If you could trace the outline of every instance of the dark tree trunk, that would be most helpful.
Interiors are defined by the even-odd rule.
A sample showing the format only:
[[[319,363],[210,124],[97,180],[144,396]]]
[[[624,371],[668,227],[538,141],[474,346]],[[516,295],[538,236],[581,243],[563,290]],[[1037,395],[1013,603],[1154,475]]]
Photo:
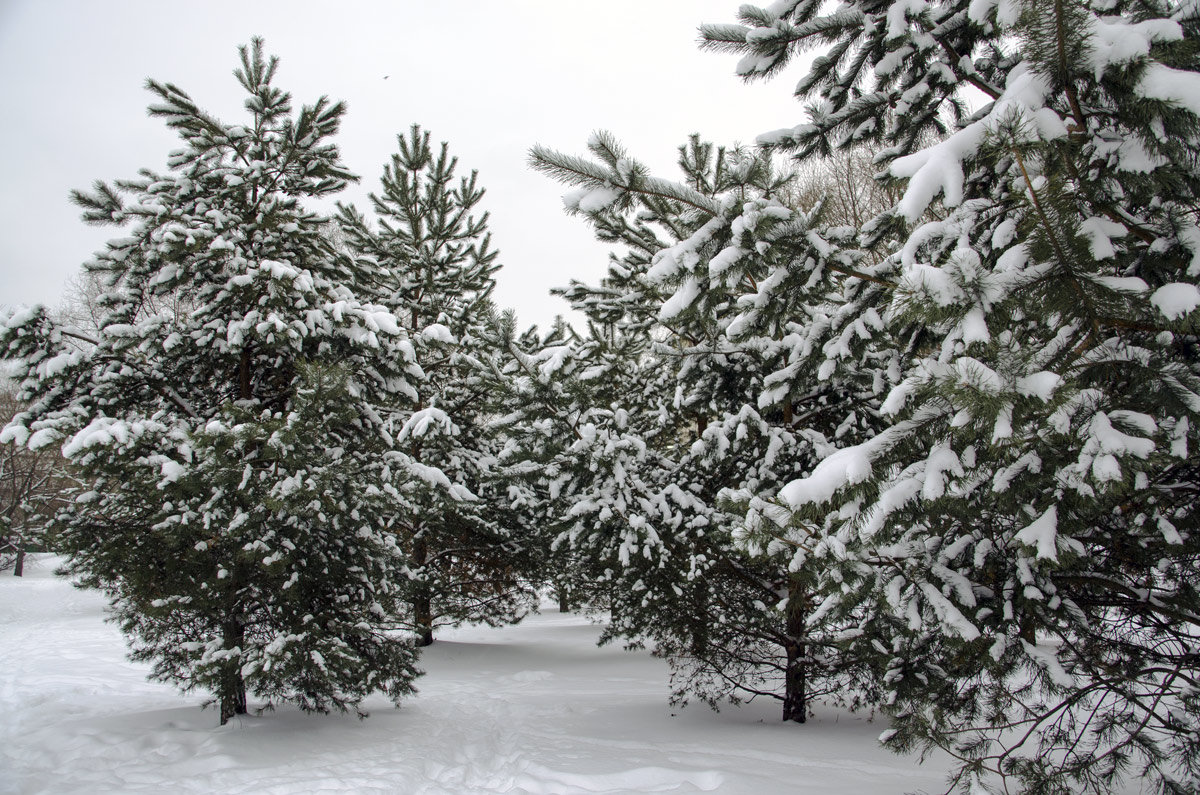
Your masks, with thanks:
[[[566,586],[561,584],[555,587],[558,601],[559,613],[565,613],[570,612],[570,607],[569,592]]]
[[[247,701],[245,684],[241,671],[240,655],[228,661],[223,671],[220,686],[220,724],[224,725],[236,715],[247,714]],[[223,624],[223,638],[225,649],[240,648],[244,642],[244,628],[238,620],[232,620]]]
[[[419,648],[431,645],[434,641],[433,634],[433,615],[431,594],[426,577],[426,581],[418,585],[413,604],[414,612],[414,620],[417,628]],[[423,536],[418,536],[414,543],[413,550],[413,561],[417,568],[424,567],[428,559],[428,549],[427,544]]]
[[[418,647],[424,647],[431,645],[434,641],[433,633],[431,600],[428,591],[423,589],[416,598],[414,606],[414,615],[418,633]]]
[[[694,587],[692,598],[693,627],[691,641],[691,655],[702,660],[706,655],[709,642],[709,626],[708,609],[709,601],[707,587],[701,583],[697,583]]]
[[[241,671],[240,654],[226,661],[221,677],[219,690],[220,712],[220,724],[224,725],[236,715],[247,714],[247,703],[245,683]],[[247,400],[252,397],[251,353],[247,346],[240,351],[237,378],[238,399]],[[242,649],[245,639],[245,627],[236,615],[222,624],[223,644],[226,651],[236,648]]]
[[[793,578],[789,584],[789,592],[786,610],[786,630],[788,641],[786,648],[787,661],[785,675],[785,689],[782,720],[805,723],[807,716],[807,669],[805,636],[806,596],[800,584]]]
[[[23,576],[23,570],[26,552],[25,554],[24,544],[19,544],[18,546],[14,568],[14,576],[20,577]]]

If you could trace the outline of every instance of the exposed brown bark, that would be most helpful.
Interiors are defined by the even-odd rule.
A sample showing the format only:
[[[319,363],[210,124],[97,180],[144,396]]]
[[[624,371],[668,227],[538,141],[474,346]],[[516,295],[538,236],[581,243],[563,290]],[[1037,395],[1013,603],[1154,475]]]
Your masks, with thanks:
[[[415,621],[418,629],[418,647],[429,647],[434,642],[432,620],[431,598],[426,590],[417,596],[414,606]]]

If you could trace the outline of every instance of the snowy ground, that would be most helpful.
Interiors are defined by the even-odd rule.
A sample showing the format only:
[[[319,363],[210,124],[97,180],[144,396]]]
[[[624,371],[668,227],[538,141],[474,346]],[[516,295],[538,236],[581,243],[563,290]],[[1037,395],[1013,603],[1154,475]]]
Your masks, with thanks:
[[[646,654],[594,646],[598,629],[582,617],[547,611],[509,629],[467,628],[444,633],[424,655],[420,693],[396,711],[383,699],[367,702],[371,717],[303,715],[288,707],[218,727],[215,711],[199,709],[200,696],[181,696],[169,687],[145,682],[144,667],[127,662],[119,630],[103,621],[103,600],[95,593],[76,590],[51,573],[54,561],[34,559],[23,579],[0,574],[0,792],[59,793],[241,792],[246,793],[378,792],[397,793],[615,793],[711,791],[725,793],[863,793],[942,792],[945,765],[892,756],[875,745],[884,724],[833,712],[803,726],[780,724],[775,703],[758,703],[714,713],[702,706],[675,711],[666,704],[666,667]]]

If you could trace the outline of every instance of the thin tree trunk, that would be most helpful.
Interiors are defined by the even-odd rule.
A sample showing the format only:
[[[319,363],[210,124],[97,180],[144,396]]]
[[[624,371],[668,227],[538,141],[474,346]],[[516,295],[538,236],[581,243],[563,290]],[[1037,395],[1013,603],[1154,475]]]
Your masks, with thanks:
[[[241,670],[240,654],[230,657],[224,664],[219,685],[220,724],[224,725],[235,716],[247,713],[247,700],[245,682]],[[237,394],[239,400],[250,400],[253,396],[252,385],[251,352],[248,345],[240,350],[237,372]],[[242,650],[245,640],[245,628],[239,616],[231,611],[231,616],[222,625],[222,638],[225,651],[236,649]],[[231,592],[236,593],[236,588]]]
[[[708,607],[709,601],[707,587],[702,583],[697,583],[694,587],[692,599],[692,615],[694,621],[691,640],[691,652],[694,657],[701,659],[705,657],[709,643],[709,630]]]
[[[240,654],[226,662],[220,685],[220,724],[224,725],[236,715],[247,714],[247,701],[245,683],[241,671]],[[226,652],[236,647],[240,649],[244,642],[244,628],[239,620],[230,620],[223,625],[223,641]]]
[[[220,685],[220,724],[224,725],[236,715],[247,714],[247,704],[245,684],[241,671],[240,654],[229,659],[225,664]],[[246,401],[252,397],[252,387],[251,358],[249,348],[244,346],[240,352],[238,371],[238,398]],[[223,644],[226,651],[236,648],[241,649],[244,643],[244,626],[236,616],[223,623]]]
[[[433,624],[432,601],[429,587],[427,581],[418,585],[416,594],[414,598],[414,619],[418,633],[418,647],[430,646],[434,641],[433,634]],[[418,569],[426,564],[428,557],[428,550],[426,540],[421,536],[415,540],[413,550],[413,562]]]
[[[427,590],[423,589],[416,598],[414,607],[415,621],[418,628],[418,647],[424,647],[431,645],[434,641],[433,633],[431,600]]]
[[[23,543],[19,541],[14,568],[14,576],[20,577],[23,576],[23,570],[26,552]]]
[[[558,600],[559,612],[564,613],[570,612],[570,604],[568,588],[562,584],[556,585],[556,591]]]
[[[417,647],[427,647],[433,643],[433,618],[431,594],[428,584],[428,573],[424,572],[426,582],[418,584],[413,604],[415,622],[418,634]],[[429,557],[428,544],[419,526],[414,532],[413,555],[413,562],[418,570],[425,565]],[[411,330],[415,336],[419,329],[419,317],[416,303],[420,301],[420,294],[415,297],[411,313]],[[415,438],[409,451],[414,461],[421,462],[421,449]],[[424,407],[422,396],[418,393],[414,406],[415,411],[421,411]]]
[[[786,630],[788,641],[786,648],[787,662],[785,674],[785,690],[782,720],[805,723],[807,716],[807,671],[805,634],[806,598],[803,588],[793,577],[789,583],[788,601],[786,608]]]

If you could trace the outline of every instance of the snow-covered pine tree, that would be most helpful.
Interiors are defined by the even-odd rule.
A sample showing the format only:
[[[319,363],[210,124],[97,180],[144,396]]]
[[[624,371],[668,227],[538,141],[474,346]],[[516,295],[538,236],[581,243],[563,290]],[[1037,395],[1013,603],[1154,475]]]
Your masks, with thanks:
[[[809,415],[843,405],[845,391],[804,388],[779,376],[797,336],[786,324],[768,325],[764,317],[794,304],[782,290],[776,260],[784,256],[852,272],[857,259],[809,233],[810,215],[789,207],[790,178],[776,174],[768,156],[719,150],[695,137],[679,151],[684,184],[653,178],[604,134],[588,145],[595,159],[590,161],[536,148],[533,161],[539,169],[582,188],[567,198],[568,208],[586,215],[601,239],[626,244],[629,253],[613,260],[608,276],[597,289],[575,284],[565,293],[593,320],[591,339],[575,354],[583,360],[615,339],[642,340],[642,349],[619,359],[630,372],[612,405],[582,410],[586,431],[571,452],[579,461],[569,471],[573,504],[565,539],[608,567],[614,613],[607,636],[654,640],[656,650],[671,662],[676,699],[696,695],[711,704],[748,695],[767,695],[782,700],[784,720],[805,721],[811,698],[870,697],[847,686],[856,673],[831,654],[837,627],[809,625],[812,573],[793,565],[792,547],[780,543],[751,551],[738,542],[746,503],[768,506],[782,484],[811,467],[826,440]],[[770,376],[776,379],[769,399],[764,400]],[[776,308],[766,311],[759,301],[774,300]],[[855,422],[828,431],[851,432]],[[749,320],[746,302],[760,312]]]
[[[408,338],[389,308],[359,299],[356,274],[335,257],[303,199],[332,195],[351,180],[332,141],[345,106],[323,98],[294,112],[290,95],[273,85],[278,61],[264,56],[261,39],[241,49],[236,78],[247,94],[248,124],[227,124],[202,111],[181,88],[151,80],[152,114],[179,133],[183,146],[170,155],[168,169],[73,194],[88,222],[128,227],[85,267],[103,287],[98,333],[88,334],[55,323],[41,307],[10,312],[0,327],[0,354],[16,363],[22,398],[30,404],[5,429],[2,439],[36,449],[56,443],[92,489],[58,514],[56,525],[70,575],[106,594],[137,658],[151,662],[156,679],[214,692],[222,723],[246,711],[248,694],[320,711],[353,707],[369,692],[382,691],[395,701],[413,690],[415,648],[386,632],[408,585],[392,522],[396,473],[388,470],[384,420],[374,407],[388,405],[420,376]]]
[[[513,500],[531,512],[547,557],[545,570],[562,603],[591,612],[611,610],[614,617],[627,616],[629,595],[621,561],[630,551],[616,549],[622,538],[632,544],[637,532],[617,537],[626,517],[622,507],[638,503],[655,487],[645,481],[663,468],[661,459],[642,441],[656,421],[650,413],[627,410],[638,395],[656,392],[642,387],[654,370],[643,367],[640,356],[648,349],[649,338],[641,334],[627,335],[589,323],[589,336],[530,338],[526,335],[510,345],[507,367],[513,392],[512,409],[502,420],[510,441],[500,460],[512,483]],[[601,642],[623,636],[611,626]],[[578,515],[589,514],[589,521],[581,522]]]
[[[891,421],[878,435],[832,452],[808,475],[780,491],[793,543],[821,562],[820,613],[863,615],[862,632],[845,653],[878,658],[894,722],[884,739],[894,749],[941,747],[960,759],[955,781],[962,790],[981,791],[1012,777],[1028,792],[1109,792],[1122,775],[1140,775],[1160,792],[1194,792],[1200,785],[1200,542],[1195,509],[1200,476],[1193,459],[1200,399],[1196,328],[1200,303],[1200,74],[1200,8],[1191,2],[849,2],[832,11],[819,3],[787,0],[765,9],[743,5],[740,25],[706,26],[702,33],[711,46],[744,53],[737,71],[748,77],[769,76],[810,45],[824,48],[796,92],[812,100],[807,123],[759,139],[801,157],[864,139],[886,145],[878,166],[905,190],[895,209],[865,225],[866,236],[888,228],[904,238],[889,254],[899,276],[892,295],[854,310],[865,320],[871,311],[893,330],[917,322],[928,330],[912,356],[900,359],[902,380],[882,406]],[[970,91],[984,95],[982,108],[966,116]],[[922,145],[930,129],[945,137]],[[931,206],[937,218],[917,223]]]
[[[568,388],[578,385],[555,366],[565,358],[558,352],[570,350],[569,344],[578,341],[574,331],[560,316],[543,336],[535,325],[517,335],[515,313],[507,309],[502,317],[499,337],[500,355],[491,361],[498,371],[495,379],[506,410],[495,418],[492,428],[505,439],[497,458],[497,475],[503,479],[511,525],[525,528],[526,552],[532,559],[530,580],[540,587],[550,589],[563,613],[577,608],[596,609],[597,601],[590,585],[600,579],[593,572],[593,562],[567,544],[555,544],[560,520],[561,493],[556,489],[564,449],[574,440],[565,421],[575,400],[567,396]],[[548,418],[561,410],[564,415],[557,422]]]
[[[639,382],[649,371],[639,366],[651,340],[644,333],[622,334],[614,324],[589,321],[587,335],[582,337],[564,324],[557,324],[544,338],[528,333],[508,344],[504,369],[511,389],[510,412],[501,420],[509,441],[500,459],[512,485],[514,504],[521,505],[535,517],[531,524],[547,557],[544,571],[561,604],[590,611],[615,610],[614,557],[611,549],[599,551],[600,536],[589,537],[588,543],[577,543],[568,531],[577,524],[573,510],[597,510],[593,497],[611,475],[608,466],[629,472],[628,454],[637,455],[637,440],[654,425],[648,414],[626,410],[637,396],[647,392]],[[609,448],[603,463],[592,462],[597,446]],[[643,422],[635,431],[627,427],[631,417]]]
[[[413,578],[412,618],[422,646],[432,642],[434,627],[472,621],[500,623],[518,620],[533,606],[535,594],[527,581],[526,550],[510,512],[506,485],[498,480],[491,468],[503,442],[490,423],[502,410],[503,385],[492,380],[502,371],[489,360],[499,354],[500,320],[491,301],[499,252],[491,248],[487,213],[477,211],[484,194],[474,170],[468,177],[456,177],[457,163],[445,142],[435,149],[429,133],[414,125],[407,136],[398,136],[399,150],[384,169],[380,192],[369,197],[378,223],[374,226],[352,206],[340,207],[339,221],[356,267],[369,271],[370,297],[389,308],[408,327],[422,375],[409,381],[414,389],[388,406],[389,421],[410,476],[397,497],[398,522]]]

